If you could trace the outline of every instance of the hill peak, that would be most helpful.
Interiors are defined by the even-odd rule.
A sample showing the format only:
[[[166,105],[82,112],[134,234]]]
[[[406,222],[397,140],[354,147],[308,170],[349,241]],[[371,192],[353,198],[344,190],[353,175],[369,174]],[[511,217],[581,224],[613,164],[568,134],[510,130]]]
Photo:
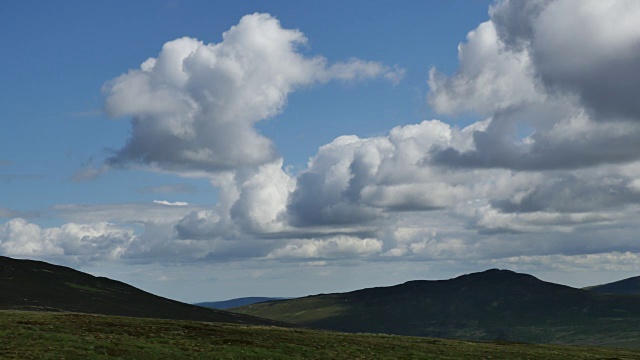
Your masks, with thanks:
[[[493,268],[482,271],[468,274],[468,275],[483,276],[491,276],[512,277],[532,277],[532,275],[524,273],[520,273],[512,270],[504,269]]]
[[[529,279],[542,281],[531,275],[523,273],[519,273],[511,270],[493,268],[482,271],[466,274],[454,278],[450,281],[459,281],[463,280],[468,281],[491,281],[489,280],[503,281]]]

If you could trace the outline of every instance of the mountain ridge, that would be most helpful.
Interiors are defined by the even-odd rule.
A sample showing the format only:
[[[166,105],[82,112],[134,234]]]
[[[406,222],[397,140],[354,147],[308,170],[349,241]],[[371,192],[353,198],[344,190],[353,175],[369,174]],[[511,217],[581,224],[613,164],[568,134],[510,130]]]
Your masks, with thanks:
[[[546,343],[579,343],[598,336],[603,338],[597,341],[615,341],[616,336],[632,342],[638,334],[632,326],[640,326],[640,296],[627,296],[594,292],[574,288],[541,280],[531,275],[506,270],[490,269],[482,272],[462,275],[448,280],[414,280],[393,286],[362,289],[344,293],[314,295],[302,298],[263,303],[232,309],[237,312],[290,322],[313,328],[351,332],[362,332],[472,339],[477,340],[501,340]]]
[[[583,288],[583,289],[596,292],[616,294],[625,294],[640,295],[640,276],[636,276],[612,282]]]

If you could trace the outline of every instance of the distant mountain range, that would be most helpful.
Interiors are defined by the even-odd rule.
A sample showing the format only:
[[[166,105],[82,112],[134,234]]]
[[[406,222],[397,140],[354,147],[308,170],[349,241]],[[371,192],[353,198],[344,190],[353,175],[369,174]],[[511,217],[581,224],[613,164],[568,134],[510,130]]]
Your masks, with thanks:
[[[234,309],[238,312],[315,328],[351,332],[381,333],[484,340],[501,340],[546,343],[593,344],[623,346],[640,346],[640,296],[634,295],[609,294],[573,288],[540,280],[530,275],[504,270],[491,269],[483,272],[464,275],[450,280],[430,281],[411,281],[400,285],[359,290],[346,293],[324,294],[288,300],[260,303]]]
[[[121,282],[102,277],[97,277],[66,267],[53,265],[45,262],[28,260],[18,260],[0,256],[0,310],[18,310],[72,312],[154,318],[176,319],[261,325],[287,325],[275,321],[191,305],[157,296],[146,292]]]
[[[242,297],[223,301],[211,302],[207,302],[195,303],[194,305],[210,308],[222,310],[249,305],[262,302],[270,301],[283,300],[288,298],[266,297]]]

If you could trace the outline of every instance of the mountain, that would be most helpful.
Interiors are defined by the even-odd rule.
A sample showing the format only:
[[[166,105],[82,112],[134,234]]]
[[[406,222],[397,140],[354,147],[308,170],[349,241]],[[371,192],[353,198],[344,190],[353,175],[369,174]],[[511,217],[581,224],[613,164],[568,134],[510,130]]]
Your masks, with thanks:
[[[262,297],[242,297],[223,301],[211,302],[207,302],[195,303],[194,305],[210,308],[222,310],[238,307],[240,307],[262,302],[271,301],[282,300],[288,298]]]
[[[410,281],[401,285],[364,289],[346,293],[324,294],[282,301],[261,303],[233,309],[238,312],[302,325],[314,328],[353,332],[379,333],[486,340],[502,340],[545,343],[560,343],[614,345],[619,346],[640,345],[640,296],[619,295],[598,293],[542,281],[530,275],[504,270],[491,269],[483,272],[464,275],[450,280],[430,281]]]
[[[640,295],[640,276],[637,276],[610,283],[588,287],[583,289],[604,293],[630,294]]]
[[[183,303],[151,294],[121,282],[102,277],[97,277],[66,267],[54,265],[45,262],[29,260],[19,260],[0,256],[0,310],[23,310],[71,312],[140,317],[221,322],[260,325],[287,325],[275,321],[196,306]]]

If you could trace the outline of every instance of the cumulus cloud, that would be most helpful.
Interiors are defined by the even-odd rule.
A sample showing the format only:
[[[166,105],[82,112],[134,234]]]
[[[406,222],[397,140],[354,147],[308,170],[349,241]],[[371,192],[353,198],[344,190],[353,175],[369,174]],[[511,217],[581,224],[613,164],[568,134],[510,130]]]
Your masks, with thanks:
[[[547,210],[562,213],[576,212],[580,213],[605,210],[622,206],[626,204],[640,203],[640,194],[635,187],[636,180],[610,168],[605,169],[564,173],[546,177],[543,182],[532,183],[530,187],[525,188],[505,199],[495,199],[492,204],[496,208],[506,212],[528,213]]]
[[[105,110],[114,117],[132,116],[132,133],[125,146],[116,151],[106,166],[141,164],[154,170],[206,177],[219,190],[217,203],[209,208],[162,200],[144,204],[60,205],[51,210],[71,224],[49,229],[17,219],[1,225],[0,250],[8,254],[38,253],[91,258],[117,258],[132,261],[222,261],[250,259],[327,265],[354,258],[363,261],[466,262],[486,265],[523,263],[533,266],[574,269],[594,263],[626,266],[627,271],[638,260],[637,217],[640,207],[640,130],[636,105],[630,101],[638,85],[635,72],[623,80],[621,73],[639,66],[637,26],[628,25],[639,7],[633,2],[555,1],[500,1],[490,9],[490,20],[479,25],[459,47],[459,68],[449,76],[431,69],[428,100],[435,111],[452,116],[469,112],[479,120],[463,128],[436,119],[395,127],[384,135],[369,137],[343,135],[320,147],[299,174],[290,174],[272,142],[254,129],[257,123],[281,113],[290,94],[298,89],[333,80],[352,82],[381,77],[395,83],[404,75],[403,69],[357,59],[336,63],[297,50],[307,42],[301,31],[284,29],[276,19],[266,14],[248,15],[226,33],[219,44],[207,44],[188,37],[165,43],[159,55],[105,85]],[[148,187],[139,191],[160,194],[192,191],[179,185]],[[136,231],[112,223],[133,224]]]
[[[454,259],[496,257],[523,252],[557,252],[565,254],[578,251],[633,250],[630,232],[616,231],[617,240],[600,244],[589,231],[606,237],[606,229],[635,227],[628,214],[636,214],[640,184],[638,167],[640,136],[639,117],[629,99],[634,96],[634,75],[617,82],[618,75],[637,66],[639,37],[628,21],[638,6],[629,2],[609,3],[559,0],[525,2],[501,1],[490,9],[491,19],[469,33],[466,42],[459,45],[459,67],[451,77],[441,74],[435,68],[430,71],[428,101],[436,111],[450,115],[471,113],[482,119],[463,129],[435,120],[394,128],[385,136],[366,138],[343,136],[322,147],[296,179],[296,186],[289,199],[286,212],[291,225],[298,228],[337,227],[354,231],[363,227],[378,234],[384,245],[380,255],[389,258],[422,259]],[[616,99],[605,105],[606,97],[591,87],[592,72]],[[565,34],[580,33],[580,22],[588,22],[588,36],[598,37],[580,42]],[[563,32],[566,26],[571,27],[557,40],[549,32]],[[565,17],[570,18],[573,10],[581,20],[561,21]],[[608,29],[617,20],[623,25],[615,30]],[[597,35],[591,31],[601,27],[607,28]],[[566,66],[585,60],[569,71]],[[590,19],[599,11],[603,19]],[[583,53],[587,57],[581,60],[574,55]]]
[[[264,165],[252,176],[240,183],[238,188],[239,196],[230,209],[230,217],[247,232],[264,233],[283,231],[287,225],[284,217],[288,198],[295,186],[293,178],[282,169],[282,160],[275,163]]]
[[[297,226],[356,224],[379,219],[385,217],[387,212],[406,211],[423,211],[443,209],[473,195],[475,185],[468,183],[474,175],[458,171],[444,171],[426,165],[431,148],[453,146],[468,148],[473,146],[471,135],[475,129],[483,127],[477,124],[461,130],[437,120],[393,128],[387,136],[368,138],[352,136],[343,136],[320,148],[318,152],[310,161],[307,169],[298,176],[296,190],[292,193],[287,209],[292,223]]]
[[[459,68],[450,78],[432,68],[429,83],[431,90],[427,100],[435,110],[444,113],[472,112],[485,116],[491,121],[486,130],[473,133],[475,149],[468,151],[450,147],[436,150],[435,162],[452,166],[477,167],[499,167],[518,170],[536,170],[581,168],[608,163],[624,163],[639,159],[640,127],[640,109],[634,95],[637,91],[638,77],[640,32],[634,20],[640,12],[640,5],[630,1],[612,2],[559,0],[555,1],[500,1],[490,9],[491,20],[469,33],[466,43],[459,44]]]
[[[556,1],[536,1],[531,4],[523,4],[518,1],[504,1],[491,8],[492,18],[504,44],[510,48],[526,48],[533,59],[537,76],[548,89],[567,91],[579,96],[581,103],[598,114],[599,119],[623,117],[635,120],[640,120],[640,107],[634,95],[640,90],[640,75],[636,70],[640,65],[640,29],[637,25],[637,19],[640,14],[640,5],[635,1],[613,1],[609,2],[595,1],[560,0]]]
[[[266,258],[292,258],[296,259],[315,258],[333,258],[348,257],[370,255],[380,252],[383,244],[380,240],[371,238],[365,238],[363,239],[351,236],[337,236],[327,239],[308,239],[291,241],[286,246],[271,251]]]
[[[279,157],[271,140],[259,134],[254,125],[281,112],[289,94],[299,88],[333,80],[349,81],[385,77],[396,83],[403,75],[402,69],[388,67],[379,63],[357,59],[331,64],[322,56],[308,57],[297,50],[299,46],[306,44],[307,40],[301,31],[282,28],[279,21],[270,15],[256,13],[242,18],[238,24],[224,33],[222,42],[206,44],[196,39],[185,37],[166,43],[157,57],[146,60],[139,69],[129,71],[104,85],[105,98],[104,109],[112,117],[132,116],[132,134],[126,145],[107,161],[112,166],[140,163],[171,171],[192,170],[210,172],[217,172],[256,167],[276,161]]]
[[[127,228],[122,228],[107,222],[97,222],[85,224],[68,223],[60,227],[42,228],[36,224],[30,223],[23,219],[16,218],[0,226],[0,250],[3,254],[11,256],[46,257],[64,257],[64,259],[80,263],[89,261],[104,260],[113,260],[121,257],[135,238],[134,230]]]
[[[195,211],[184,217],[176,226],[176,230],[181,238],[190,239],[203,239],[224,236],[228,238],[242,237],[242,233],[258,235],[285,231],[287,227],[287,221],[285,212],[288,198],[295,185],[293,177],[284,171],[282,159],[275,162],[263,165],[254,170],[239,172],[228,172],[214,177],[211,183],[221,189],[218,203],[213,209],[207,210]]]
[[[481,114],[488,114],[520,104],[540,100],[543,96],[536,87],[533,70],[529,53],[525,51],[510,51],[499,38],[493,22],[489,21],[482,24],[468,34],[466,43],[461,43],[458,47],[458,54],[460,62],[457,73],[451,77],[447,77],[440,73],[434,67],[430,70],[428,83],[431,90],[428,96],[428,100],[433,108],[440,113],[455,114],[462,112],[477,112]]]

